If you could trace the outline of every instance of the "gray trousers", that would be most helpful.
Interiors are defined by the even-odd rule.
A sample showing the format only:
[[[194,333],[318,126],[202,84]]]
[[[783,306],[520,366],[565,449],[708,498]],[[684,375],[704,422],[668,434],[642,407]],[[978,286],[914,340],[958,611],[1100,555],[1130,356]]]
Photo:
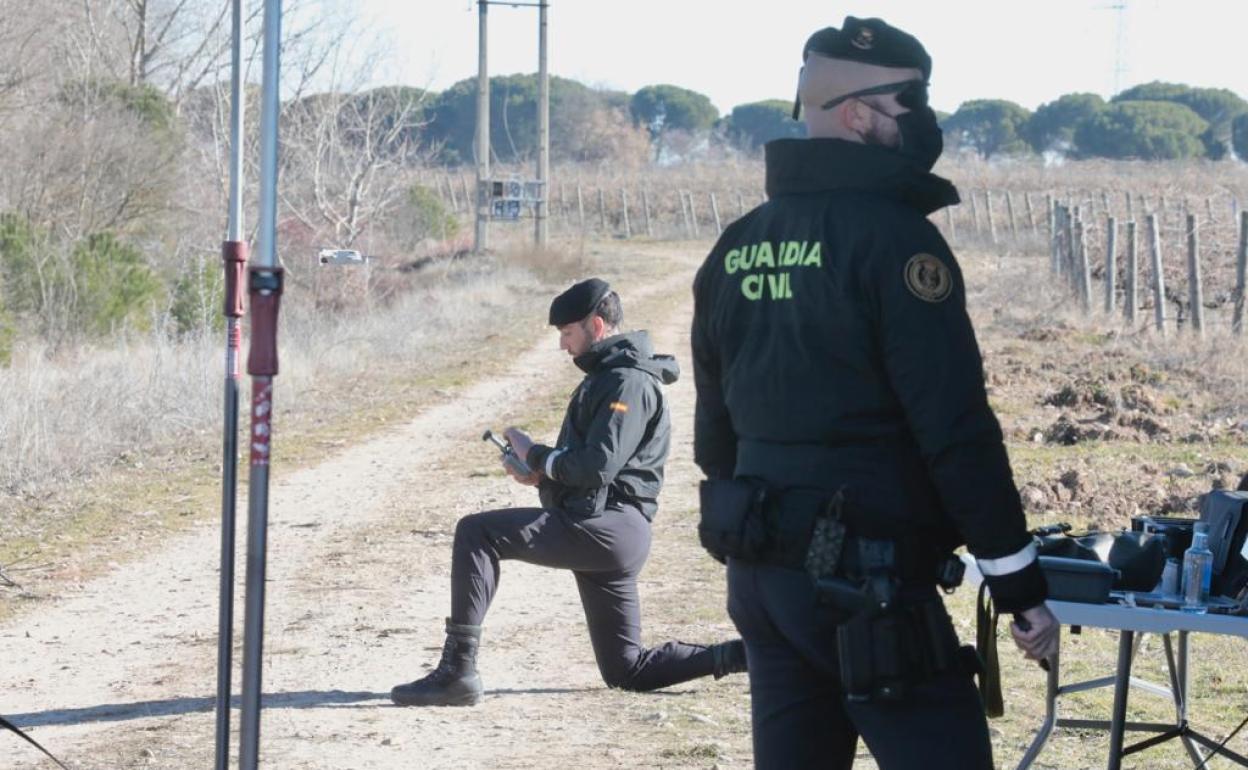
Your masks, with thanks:
[[[537,565],[571,570],[575,575],[599,672],[607,686],[638,691],[654,690],[713,673],[713,655],[706,646],[673,641],[648,649],[641,645],[640,607],[636,581],[648,555],[650,544],[650,524],[637,510],[614,508],[587,519],[574,519],[562,511],[537,508],[518,508],[488,511],[467,516],[459,520],[455,535],[452,566],[451,621],[462,624],[481,626],[500,580],[500,561],[514,559]]]

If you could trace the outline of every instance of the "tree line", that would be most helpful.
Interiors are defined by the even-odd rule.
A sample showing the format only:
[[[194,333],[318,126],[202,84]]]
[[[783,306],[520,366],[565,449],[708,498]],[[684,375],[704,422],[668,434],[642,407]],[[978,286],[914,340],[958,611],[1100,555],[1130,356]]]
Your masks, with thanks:
[[[0,365],[17,339],[38,339],[51,351],[132,331],[189,334],[220,324],[220,243],[224,234],[228,176],[228,4],[203,0],[83,0],[73,3],[0,2],[0,254]],[[430,240],[455,236],[459,221],[421,180],[429,167],[473,164],[477,80],[468,78],[438,92],[409,87],[364,88],[369,62],[348,66],[340,52],[360,48],[346,1],[341,21],[327,17],[328,0],[286,0],[280,154],[279,244],[293,299],[299,292],[333,304],[333,281],[312,268],[318,247],[362,248],[372,254],[415,255]],[[1248,156],[1248,107],[1232,92],[1156,83],[1132,89],[1106,102],[1089,94],[1070,94],[1032,112],[997,99],[969,102],[944,119],[951,147],[988,156],[1055,151],[1078,157],[1170,158]],[[653,84],[627,94],[554,76],[551,83],[551,145],[553,162],[623,168],[756,153],[767,140],[803,136],[803,124],[791,119],[789,99],[740,104],[722,115],[706,95],[671,84]],[[491,77],[491,157],[505,165],[536,158],[537,75],[517,74]],[[245,211],[257,211],[258,85],[248,86]],[[253,4],[244,54],[253,75],[258,71],[260,4]]]
[[[1230,90],[1154,82],[1126,89],[1108,101],[1092,93],[1070,93],[1042,105],[1032,112],[1013,102],[999,99],[969,100],[941,121],[952,147],[986,157],[1053,152],[1067,157],[1160,160],[1248,158],[1248,102]]]
[[[556,162],[636,165],[654,161],[676,161],[705,151],[711,144],[751,150],[774,138],[805,135],[803,126],[788,116],[792,104],[776,100],[740,105],[723,117],[705,94],[670,84],[648,85],[634,93],[592,88],[574,80],[553,76],[550,85],[551,159]],[[490,125],[492,159],[506,163],[524,162],[536,155],[538,78],[534,73],[490,77]],[[440,93],[429,93],[422,112],[421,133],[439,163],[474,163],[477,81],[473,77],[456,83]]]
[[[1065,157],[1158,160],[1248,158],[1248,102],[1229,90],[1155,82],[1129,88],[1108,101],[1091,93],[1066,94],[1032,112],[1007,99],[968,100],[953,113],[939,115],[949,149],[989,158],[1004,155],[1057,153]],[[646,86],[633,94],[592,89],[575,81],[556,77],[551,84],[551,146],[553,159],[574,162],[670,161],[718,148],[752,152],[774,138],[804,136],[804,124],[791,118],[792,101],[776,99],[738,105],[722,117],[706,95],[670,84]],[[535,153],[537,82],[535,74],[491,78],[491,130],[493,158],[507,162],[525,161]],[[426,141],[439,148],[436,157],[443,163],[472,163],[476,81],[469,78],[438,94],[429,94],[423,129]]]

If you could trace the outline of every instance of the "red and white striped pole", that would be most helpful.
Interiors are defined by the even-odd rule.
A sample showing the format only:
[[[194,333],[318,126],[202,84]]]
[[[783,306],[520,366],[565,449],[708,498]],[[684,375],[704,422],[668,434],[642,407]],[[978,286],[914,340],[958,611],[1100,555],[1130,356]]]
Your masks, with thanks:
[[[281,0],[264,0],[261,126],[260,211],[257,253],[249,270],[249,292],[252,322],[248,372],[252,377],[252,404],[250,439],[249,510],[244,634],[240,766],[244,770],[256,770],[258,763],[262,682],[261,671],[264,621],[269,469],[272,434],[273,377],[278,373],[277,326],[284,275],[276,260],[276,228],[280,42]]]
[[[232,671],[233,614],[240,380],[241,321],[244,312],[242,289],[248,245],[241,240],[243,167],[242,156],[244,107],[241,71],[242,0],[232,0],[232,53],[229,204],[227,238],[222,245],[224,269],[224,314],[226,318],[226,346],[223,431],[222,511],[215,750],[215,770],[227,770],[229,759],[231,677]]]

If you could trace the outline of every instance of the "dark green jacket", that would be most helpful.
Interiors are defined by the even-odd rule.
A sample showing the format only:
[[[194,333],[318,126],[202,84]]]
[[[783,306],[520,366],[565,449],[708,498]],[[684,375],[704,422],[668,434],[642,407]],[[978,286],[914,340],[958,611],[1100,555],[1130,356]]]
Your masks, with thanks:
[[[530,466],[547,474],[538,489],[543,507],[562,509],[577,517],[591,516],[609,507],[634,507],[651,521],[657,510],[657,498],[663,482],[663,468],[670,445],[670,417],[660,386],[676,382],[680,372],[674,357],[654,354],[646,331],[641,331],[605,338],[574,361],[587,374],[572,396],[555,446],[535,445],[525,458]]]
[[[962,275],[949,247],[925,215],[959,199],[951,183],[912,166],[887,149],[831,139],[777,140],[767,145],[767,202],[727,227],[695,279],[692,342],[696,388],[695,459],[709,477],[751,476],[778,487],[846,488],[856,530],[868,536],[910,539],[942,552],[965,542],[981,565],[1000,609],[1032,607],[1044,598],[1045,584],[1030,550],[1030,539],[998,424],[987,402],[981,357],[966,310]]]

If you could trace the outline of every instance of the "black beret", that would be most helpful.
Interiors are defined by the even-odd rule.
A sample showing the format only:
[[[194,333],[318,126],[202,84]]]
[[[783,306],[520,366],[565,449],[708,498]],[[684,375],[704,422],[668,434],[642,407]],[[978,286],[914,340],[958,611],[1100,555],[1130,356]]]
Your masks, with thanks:
[[[916,68],[920,70],[925,81],[930,79],[931,69],[931,59],[922,45],[915,37],[891,26],[878,18],[860,19],[850,16],[844,20],[841,30],[830,27],[815,32],[807,41],[803,49],[803,62],[812,52],[826,57],[854,61],[879,66],[897,68]]]
[[[551,326],[562,326],[582,320],[591,314],[611,289],[607,282],[597,278],[591,278],[573,285],[555,298],[550,305],[549,322]]]

